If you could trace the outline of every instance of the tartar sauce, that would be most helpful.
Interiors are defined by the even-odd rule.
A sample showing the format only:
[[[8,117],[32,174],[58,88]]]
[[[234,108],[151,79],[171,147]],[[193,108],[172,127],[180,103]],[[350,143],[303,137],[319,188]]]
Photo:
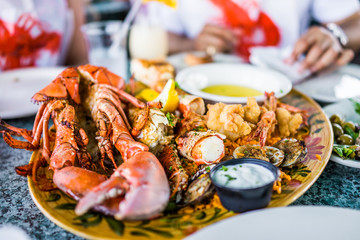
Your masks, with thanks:
[[[240,164],[223,166],[217,170],[214,174],[214,180],[219,184],[227,187],[240,189],[253,188],[259,187],[267,184],[275,180],[274,174],[271,171],[264,167],[256,164],[244,163],[245,164]]]

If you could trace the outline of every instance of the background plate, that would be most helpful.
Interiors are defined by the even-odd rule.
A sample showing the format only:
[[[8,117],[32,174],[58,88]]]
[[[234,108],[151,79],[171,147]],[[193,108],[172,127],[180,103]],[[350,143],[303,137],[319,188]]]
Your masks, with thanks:
[[[37,92],[50,83],[65,67],[53,67],[49,68],[26,68],[6,71],[0,73],[0,117],[4,119],[25,117],[33,115],[37,112],[39,105],[35,104],[31,102],[31,97]]]
[[[332,103],[338,101],[342,99],[356,96],[360,96],[360,66],[355,64],[349,64],[332,73],[326,74],[311,78],[300,84],[294,87],[303,92],[305,92],[311,97],[321,102],[328,103]]]
[[[204,100],[208,100],[216,102],[231,103],[247,103],[247,97],[230,97],[211,94],[202,91],[200,90],[208,86],[220,84],[226,84],[243,86],[252,88],[264,93],[265,91],[269,92],[273,91],[276,97],[280,98],[289,93],[292,87],[292,84],[289,78],[279,72],[265,68],[253,66],[249,64],[233,63],[211,63],[194,66],[184,69],[177,74],[176,79],[182,89],[190,94],[202,97]],[[255,99],[260,102],[264,100],[264,95],[256,96]]]
[[[360,116],[354,110],[353,104],[348,100],[346,99],[333,104],[328,105],[323,108],[328,117],[332,117],[330,116],[334,114],[339,114],[344,120],[348,121],[352,121],[356,123],[360,123]],[[343,165],[356,168],[360,168],[360,161],[358,160],[347,159],[343,159],[334,153],[333,153],[330,158],[333,161]]]
[[[360,211],[349,209],[332,207],[318,206],[295,206],[297,207],[276,208],[250,212],[233,217],[220,222],[203,229],[196,233],[186,238],[186,240],[205,239],[255,239],[278,240],[280,236],[289,236],[292,240],[315,239],[337,240],[341,239],[354,240],[359,239],[360,230],[357,224],[360,220]],[[279,223],[281,227],[281,232],[276,231],[279,227]],[[293,228],[301,228],[298,231]]]
[[[185,63],[185,58],[186,54],[195,54],[195,56],[198,52],[199,54],[203,54],[203,52],[199,52],[193,51],[195,52],[184,52],[172,55],[167,58],[167,61],[174,66],[177,72],[187,67],[189,67],[190,66]],[[244,61],[243,59],[238,56],[230,54],[218,53],[217,53],[213,55],[213,61],[216,63],[243,63]]]
[[[206,226],[228,217],[236,215],[234,213],[223,208],[216,196],[211,204],[198,206],[194,208],[188,207],[176,213],[170,213],[156,219],[147,221],[117,221],[112,218],[95,213],[91,213],[86,215],[82,218],[77,217],[73,211],[76,202],[58,190],[48,192],[40,191],[33,181],[31,177],[28,177],[29,190],[33,200],[42,213],[54,223],[68,231],[85,238],[95,239],[180,239]],[[272,207],[287,206],[305,193],[321,174],[329,160],[331,153],[333,141],[332,132],[329,121],[325,114],[317,103],[305,95],[295,90],[282,99],[282,101],[297,107],[308,110],[309,113],[310,135],[304,140],[307,146],[308,154],[305,160],[299,165],[295,166],[287,172],[292,177],[292,181],[288,185],[284,186],[281,194],[274,193],[271,201],[268,207]],[[281,235],[281,229],[274,228],[273,231]],[[34,159],[39,152],[35,151],[30,159]],[[278,224],[282,225],[282,221],[287,221],[287,219],[280,219]],[[298,226],[294,226],[294,229],[301,231]]]

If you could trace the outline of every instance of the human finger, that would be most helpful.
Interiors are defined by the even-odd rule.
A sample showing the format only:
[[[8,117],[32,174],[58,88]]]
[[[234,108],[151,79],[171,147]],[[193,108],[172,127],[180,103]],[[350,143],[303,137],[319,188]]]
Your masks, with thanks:
[[[222,39],[232,45],[235,45],[238,37],[236,36],[235,32],[228,28],[216,25],[214,25],[206,24],[203,31],[207,33],[218,37]]]
[[[354,57],[355,55],[353,50],[349,49],[345,49],[341,54],[339,58],[338,58],[336,62],[336,66],[340,67],[345,65],[351,61]]]
[[[313,66],[310,68],[312,72],[316,72],[326,68],[334,64],[337,60],[341,54],[340,53],[340,52],[332,48],[329,48]]]
[[[311,45],[313,41],[313,39],[308,39],[304,37],[298,39],[295,44],[292,51],[291,55],[284,61],[289,64],[293,64],[298,58],[300,55],[307,51],[307,50]],[[310,40],[312,41],[309,41]]]
[[[302,36],[298,39],[294,45],[292,52],[288,58],[284,60],[286,61],[285,62],[289,64],[293,64],[299,57],[299,56],[307,51],[316,41],[320,36],[318,31],[317,28],[311,28]]]
[[[204,34],[200,36],[199,37],[196,42],[196,48],[197,50],[206,51],[207,48],[211,46],[213,48],[215,48],[216,52],[223,52],[227,50],[227,45],[224,40],[216,36],[208,34]]]

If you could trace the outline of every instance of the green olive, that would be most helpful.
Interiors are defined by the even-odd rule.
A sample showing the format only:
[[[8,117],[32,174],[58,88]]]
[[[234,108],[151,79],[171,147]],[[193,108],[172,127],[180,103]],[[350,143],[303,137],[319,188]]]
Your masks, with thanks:
[[[344,130],[347,125],[351,130],[355,131],[356,129],[356,127],[354,123],[350,121],[346,122],[345,121],[342,125],[343,129],[344,127]]]
[[[350,145],[354,144],[355,141],[354,140],[351,136],[347,134],[344,134],[342,135],[337,138],[337,142],[342,145]]]
[[[341,124],[343,121],[340,115],[339,114],[335,114],[331,116],[330,119],[331,123],[336,123],[341,125]]]
[[[335,138],[337,138],[344,134],[343,128],[338,124],[336,123],[332,123],[332,126]]]

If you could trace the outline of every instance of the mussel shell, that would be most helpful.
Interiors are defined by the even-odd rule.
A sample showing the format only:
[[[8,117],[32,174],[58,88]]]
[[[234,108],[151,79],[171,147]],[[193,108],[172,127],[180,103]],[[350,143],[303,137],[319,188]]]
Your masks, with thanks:
[[[281,164],[280,166],[283,167],[290,167],[301,161],[305,158],[307,154],[307,150],[304,141],[300,141],[296,139],[292,138],[284,138],[273,145],[273,147],[275,147],[283,151],[285,156],[284,160]]]
[[[197,204],[210,197],[215,193],[215,188],[212,183],[211,181],[208,173],[206,173],[201,175],[196,179],[189,185],[187,190],[185,193],[184,198],[184,202],[183,200],[184,205],[190,205]]]

